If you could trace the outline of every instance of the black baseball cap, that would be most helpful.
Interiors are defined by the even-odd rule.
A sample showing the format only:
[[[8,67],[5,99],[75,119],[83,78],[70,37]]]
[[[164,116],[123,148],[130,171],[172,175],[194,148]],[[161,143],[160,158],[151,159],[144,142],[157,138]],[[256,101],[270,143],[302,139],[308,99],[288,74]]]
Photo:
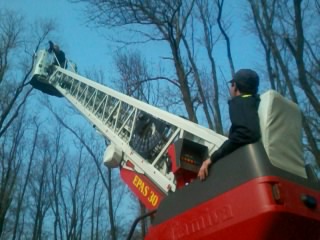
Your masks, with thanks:
[[[259,82],[259,77],[257,73],[253,70],[249,69],[239,69],[241,70],[237,71],[230,82],[235,82],[237,87],[241,93],[254,94],[255,94],[258,92]]]

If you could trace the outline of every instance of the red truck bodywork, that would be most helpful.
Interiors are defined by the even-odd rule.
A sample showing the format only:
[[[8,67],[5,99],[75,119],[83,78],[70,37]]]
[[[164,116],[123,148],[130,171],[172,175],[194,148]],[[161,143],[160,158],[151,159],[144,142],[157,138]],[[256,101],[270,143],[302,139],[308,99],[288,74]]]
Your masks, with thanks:
[[[150,240],[183,239],[221,239],[226,240],[230,239],[257,240],[285,240],[289,239],[296,240],[306,239],[311,240],[320,240],[320,187],[319,183],[300,177],[275,167],[270,163],[261,143],[256,143],[241,148],[220,161],[214,164],[210,170],[210,176],[203,182],[196,180],[185,187],[180,189],[163,199],[154,217],[146,239]]]

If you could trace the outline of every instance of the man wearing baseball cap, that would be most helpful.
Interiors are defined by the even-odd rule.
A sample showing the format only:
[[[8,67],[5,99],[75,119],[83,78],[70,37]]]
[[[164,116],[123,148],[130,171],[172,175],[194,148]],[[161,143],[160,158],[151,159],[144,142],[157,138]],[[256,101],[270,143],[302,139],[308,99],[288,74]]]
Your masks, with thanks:
[[[259,81],[259,77],[257,73],[250,69],[242,69],[237,71],[230,82],[230,86],[229,91],[232,98],[228,103],[229,105],[229,112],[231,124],[229,132],[229,138],[221,145],[219,149],[212,154],[208,159],[203,162],[198,174],[199,180],[204,180],[208,175],[208,169],[210,165],[240,147],[246,144],[253,143],[259,140],[261,135],[260,132],[260,128],[258,112],[258,108],[260,100],[258,93]]]

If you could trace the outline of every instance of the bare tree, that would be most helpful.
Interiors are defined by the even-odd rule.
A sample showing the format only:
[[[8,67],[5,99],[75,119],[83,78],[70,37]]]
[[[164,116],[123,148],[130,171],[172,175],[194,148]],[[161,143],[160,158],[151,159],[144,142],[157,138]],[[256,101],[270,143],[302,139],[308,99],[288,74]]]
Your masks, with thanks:
[[[13,228],[12,236],[12,240],[15,240],[16,238],[20,239],[19,232],[20,229],[22,224],[20,224],[20,219],[23,214],[23,209],[25,202],[25,197],[29,183],[30,177],[32,172],[33,160],[35,156],[36,150],[36,146],[38,142],[39,132],[39,124],[35,121],[37,120],[33,119],[35,128],[33,132],[33,135],[32,144],[29,149],[31,149],[28,162],[26,163],[27,165],[25,176],[24,175],[22,180],[21,178],[22,186],[22,187],[17,199],[16,209],[16,213]]]
[[[50,203],[50,209],[52,212],[54,221],[53,224],[53,235],[54,239],[62,239],[64,235],[63,231],[65,227],[65,223],[63,221],[63,215],[64,211],[63,204],[64,197],[63,188],[63,182],[65,181],[66,171],[67,173],[66,167],[66,163],[70,158],[68,155],[68,151],[65,149],[63,139],[64,135],[63,134],[63,129],[61,125],[58,125],[55,129],[55,135],[53,135],[50,142],[52,143],[51,152],[52,158],[49,159],[49,165],[50,163],[49,171],[48,176],[49,174],[51,194]]]
[[[318,140],[319,132],[312,121],[319,118],[319,100],[315,95],[320,93],[316,86],[318,82],[313,80],[318,78],[319,72],[313,67],[317,65],[318,57],[314,54],[319,44],[309,39],[314,37],[313,31],[308,29],[312,26],[311,22],[315,20],[314,18],[307,18],[308,14],[304,14],[302,18],[302,11],[309,11],[311,16],[317,16],[311,12],[315,9],[310,7],[311,2],[306,3],[302,6],[302,1],[285,2],[273,1],[266,1],[258,2],[249,0],[251,8],[252,16],[259,38],[265,50],[266,58],[271,84],[275,88],[274,78],[280,87],[282,94],[285,94],[285,89],[288,89],[288,96],[304,110],[304,115],[303,126],[308,144],[306,149],[310,150],[320,165],[319,158]],[[306,111],[310,107],[314,111]],[[291,69],[298,69],[296,71]]]
[[[20,148],[19,148],[22,143],[25,130],[23,122],[23,118],[19,118],[20,121],[13,124],[12,127],[13,132],[9,134],[5,134],[1,142],[1,148],[0,155],[1,153],[0,178],[0,237],[2,234],[5,226],[8,221],[6,221],[8,211],[14,200],[15,188],[18,183],[18,175],[21,168],[22,160],[19,156]]]
[[[132,52],[119,52],[115,55],[114,59],[115,65],[119,74],[118,78],[114,80],[115,87],[127,95],[134,97],[150,104],[157,105],[161,104],[165,106],[166,104],[165,102],[161,102],[161,88],[158,80],[165,77],[152,77],[150,69],[146,60],[141,54],[141,53],[136,51]]]
[[[102,185],[106,191],[106,201],[108,213],[110,228],[106,235],[111,239],[117,239],[117,233],[116,214],[118,207],[120,203],[123,199],[123,195],[121,193],[116,199],[114,196],[117,191],[124,193],[122,190],[123,186],[115,188],[113,187],[114,183],[119,181],[119,176],[114,176],[114,170],[110,168],[106,168],[103,166],[101,166],[102,154],[102,146],[105,147],[105,144],[97,144],[98,143],[93,144],[94,134],[97,134],[92,132],[90,137],[88,137],[89,129],[87,129],[88,133],[85,132],[86,128],[80,127],[72,127],[67,124],[57,113],[53,112],[58,122],[74,136],[79,142],[82,149],[83,147],[90,157],[93,164],[91,167],[95,166],[96,175],[98,173]],[[65,209],[67,209],[66,197],[63,197],[63,204]],[[92,181],[91,183],[87,182],[85,186],[94,186],[94,183]],[[85,209],[83,203],[81,208]],[[97,206],[101,209],[101,204]],[[69,228],[67,232],[71,233]],[[69,181],[73,180],[69,177]],[[78,216],[74,213],[71,213],[76,216]],[[65,222],[69,222],[66,219]],[[92,190],[92,195],[94,192]],[[87,140],[90,139],[90,142]],[[116,177],[118,180],[115,180]],[[73,197],[70,199],[74,199]],[[74,178],[77,179],[77,177]],[[103,206],[106,207],[106,205]]]
[[[14,51],[20,51],[22,43],[23,27],[23,18],[15,13],[13,12],[0,10],[0,80],[1,88],[0,93],[1,99],[0,132],[0,138],[8,128],[13,121],[17,116],[18,112],[25,103],[26,99],[30,92],[30,88],[25,94],[23,90],[26,85],[27,77],[25,76],[21,82],[13,81],[5,81],[10,75],[9,71],[13,60],[9,58]],[[18,97],[23,96],[20,98]]]
[[[32,89],[28,86],[28,82],[32,68],[33,59],[32,54],[33,50],[38,48],[45,38],[54,27],[46,22],[42,25],[34,28],[32,34],[28,30],[28,26],[21,15],[13,11],[9,11],[1,9],[0,12],[0,106],[0,143],[3,147],[1,154],[1,163],[0,218],[0,237],[5,229],[13,229],[13,238],[18,237],[22,228],[17,229],[17,225],[20,220],[20,216],[24,216],[22,203],[27,188],[28,180],[24,181],[21,188],[17,187],[19,182],[24,180],[19,178],[23,174],[21,166],[31,164],[30,162],[32,157],[26,151],[26,147],[24,144],[27,125],[26,122],[28,118],[22,114],[28,115],[25,109],[26,103]],[[28,162],[26,157],[18,155],[23,152],[30,157]],[[12,210],[14,205],[15,211],[7,217],[7,212]],[[34,48],[30,52],[27,51],[30,47]],[[30,174],[27,169],[27,177],[29,178]],[[31,36],[34,37],[30,40]]]
[[[34,240],[43,239],[43,228],[46,215],[49,209],[50,203],[50,198],[51,194],[49,186],[49,173],[48,175],[50,158],[52,157],[50,149],[50,143],[47,136],[42,135],[38,147],[39,147],[37,163],[38,166],[37,171],[33,171],[33,174],[31,180],[31,189],[30,187],[31,194],[30,196],[32,200],[31,206],[31,214],[33,219],[33,223],[32,238]]]
[[[196,3],[199,13],[199,24],[203,29],[203,40],[206,52],[208,57],[211,74],[210,73],[212,82],[209,92],[212,88],[213,94],[205,94],[208,96],[214,95],[210,100],[212,99],[213,105],[212,109],[215,126],[215,128],[210,123],[211,119],[208,116],[207,110],[206,103],[211,107],[211,102],[207,101],[205,96],[202,96],[202,100],[204,103],[204,108],[208,121],[210,128],[214,129],[219,133],[223,134],[223,128],[219,102],[219,87],[216,66],[216,62],[213,53],[213,49],[215,44],[218,39],[218,36],[215,36],[213,28],[214,28],[216,19],[214,19],[215,11],[211,11],[214,7],[210,1],[197,0]],[[217,19],[221,30],[222,28],[223,30],[221,20],[222,4],[220,5],[218,1],[216,5],[220,6],[218,14]],[[230,58],[231,70],[234,72],[229,43],[229,38],[227,38],[227,42],[228,52],[230,55],[229,60]],[[227,37],[225,30],[223,34]],[[204,82],[204,80],[201,81]]]
[[[73,157],[74,161],[70,160],[66,163],[66,182],[62,185],[67,189],[64,193],[65,204],[66,208],[64,208],[65,216],[66,238],[71,240],[76,239],[82,239],[82,235],[84,231],[84,224],[85,218],[89,209],[91,198],[89,202],[88,197],[91,196],[91,191],[90,187],[94,178],[90,177],[88,166],[85,162],[86,158],[84,151],[84,146],[80,145],[79,146],[78,156]]]
[[[26,38],[25,33],[27,30],[24,24],[24,18],[15,12],[1,10],[0,13],[0,82],[1,86],[0,93],[1,98],[0,117],[0,137],[1,137],[18,115],[22,107],[25,103],[32,89],[33,88],[28,87],[28,82],[32,68],[32,54],[28,54],[25,52],[25,48],[29,44]],[[34,50],[37,50],[40,45],[48,34],[53,30],[53,24],[50,22],[45,22],[44,24],[33,29],[34,32],[36,29],[41,28],[41,30],[37,36],[37,40],[33,43]],[[15,62],[13,58],[14,53],[18,54],[21,58],[23,62],[27,62],[28,64],[23,63],[22,66],[20,80],[16,79],[18,70],[19,70],[17,66],[19,62]],[[22,52],[27,54],[23,55],[17,53]]]
[[[76,2],[85,2],[89,3],[88,14],[89,19],[100,25],[114,27],[139,26],[147,31],[142,31],[138,28],[130,28],[142,37],[138,42],[159,41],[165,41],[170,50],[171,55],[168,59],[172,60],[177,79],[167,78],[163,78],[179,87],[184,104],[190,120],[197,122],[197,118],[193,104],[193,97],[190,88],[189,69],[185,67],[184,62],[181,42],[183,34],[186,30],[187,23],[194,5],[194,1],[150,1],[146,2],[133,0],[117,1],[93,1],[81,0]],[[134,41],[122,41],[122,43],[127,44]]]

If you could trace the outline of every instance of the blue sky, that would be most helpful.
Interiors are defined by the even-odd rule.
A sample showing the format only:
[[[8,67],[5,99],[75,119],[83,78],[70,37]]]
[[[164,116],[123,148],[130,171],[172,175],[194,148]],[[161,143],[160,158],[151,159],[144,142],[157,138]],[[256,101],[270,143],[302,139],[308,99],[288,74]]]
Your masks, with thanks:
[[[53,35],[51,40],[59,44],[66,54],[67,58],[76,63],[80,74],[95,70],[104,72],[104,83],[113,89],[112,80],[115,80],[117,73],[113,61],[113,57],[117,51],[116,44],[110,41],[107,41],[105,35],[108,31],[100,29],[99,33],[97,29],[91,29],[86,26],[86,18],[82,9],[83,4],[73,4],[66,0],[0,0],[0,9],[9,9],[14,10],[25,16],[27,22],[31,23],[45,19],[53,19],[57,24],[57,32]],[[230,35],[232,47],[232,53],[236,69],[243,68],[253,68],[260,74],[263,86],[264,79],[262,70],[264,62],[258,49],[258,42],[246,29],[248,24],[244,20],[244,9],[248,7],[246,0],[225,0],[225,7],[223,15],[231,24]],[[131,46],[131,50],[140,50],[148,62],[148,68],[157,73],[159,69],[159,62],[163,63],[165,58],[171,57],[168,48],[158,42]],[[227,60],[225,45],[224,41],[220,41],[218,45],[214,50],[214,54],[216,58],[216,62],[218,78],[223,82],[232,78]],[[114,30],[108,30],[109,36],[122,34]],[[228,98],[228,90],[225,88],[221,90],[224,97]],[[222,111],[227,112],[223,104],[226,99],[221,99]],[[204,67],[209,62],[205,56],[202,63]],[[174,72],[172,72],[170,77],[175,78]],[[180,115],[184,115],[183,111]]]
[[[101,35],[95,31],[85,27],[85,20],[80,9],[81,6],[77,4],[72,4],[65,0],[0,0],[0,9],[12,9],[22,14],[30,23],[44,19],[53,19],[57,24],[57,30],[58,30],[51,40],[55,42],[58,42],[61,47],[66,53],[68,58],[72,59],[73,61],[77,62],[79,68],[83,70],[94,68],[99,69],[106,68],[106,66],[110,65],[111,58],[109,49]]]
[[[81,10],[82,4],[72,4],[65,0],[0,0],[0,9],[12,9],[17,11],[25,16],[29,22],[38,21],[46,18],[55,20],[58,30],[52,40],[59,43],[62,48],[66,53],[67,57],[77,63],[79,71],[90,70],[103,70],[106,74],[106,78],[111,78],[115,75],[112,58],[117,49],[113,43],[105,39],[97,30],[86,27],[85,18],[84,14]],[[233,1],[226,0],[224,15],[227,15],[232,23],[232,34],[230,35],[232,39],[232,51],[236,69],[251,67],[259,71],[259,67],[263,64],[258,52],[258,44],[248,32],[245,28],[246,23],[243,19],[243,11],[246,1],[242,0]],[[136,45],[132,48],[143,49],[143,54],[149,58],[150,64],[156,64],[163,56],[163,50],[154,49],[154,45],[147,45],[140,46]],[[224,51],[218,54],[217,65],[223,71],[229,67],[226,61],[226,56],[224,47],[218,47],[216,51]],[[228,69],[224,74],[227,79],[231,77]],[[115,31],[114,34],[119,34]]]

